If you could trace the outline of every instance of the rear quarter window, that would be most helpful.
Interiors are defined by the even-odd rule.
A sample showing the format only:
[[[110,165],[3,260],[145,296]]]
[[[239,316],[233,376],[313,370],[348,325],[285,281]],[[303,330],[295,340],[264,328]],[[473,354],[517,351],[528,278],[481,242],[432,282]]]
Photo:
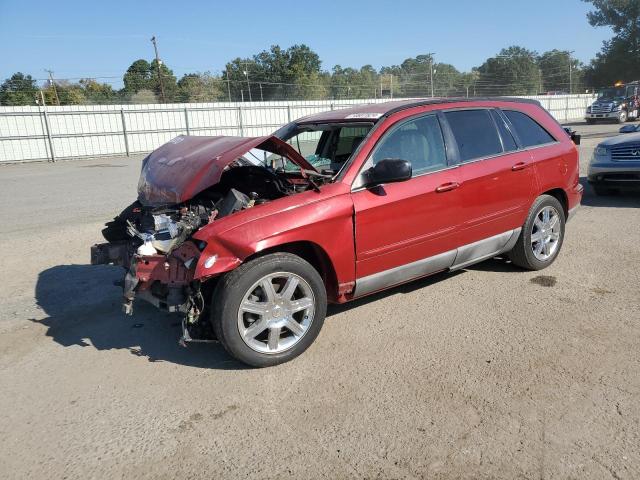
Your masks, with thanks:
[[[511,110],[502,110],[511,123],[524,148],[555,142],[557,140],[551,135],[538,123],[526,114],[519,111]]]

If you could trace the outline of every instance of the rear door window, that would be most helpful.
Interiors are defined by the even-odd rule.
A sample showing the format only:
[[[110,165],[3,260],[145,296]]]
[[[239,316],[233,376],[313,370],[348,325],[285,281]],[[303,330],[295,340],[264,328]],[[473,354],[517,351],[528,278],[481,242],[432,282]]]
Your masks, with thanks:
[[[557,140],[549,134],[545,129],[529,116],[521,112],[512,110],[503,110],[504,113],[514,127],[516,134],[525,148],[554,142]]]
[[[457,143],[461,161],[466,162],[481,158],[499,154],[503,152],[503,147],[494,122],[489,111],[484,109],[476,109],[472,110],[465,110],[449,111],[444,113]]]

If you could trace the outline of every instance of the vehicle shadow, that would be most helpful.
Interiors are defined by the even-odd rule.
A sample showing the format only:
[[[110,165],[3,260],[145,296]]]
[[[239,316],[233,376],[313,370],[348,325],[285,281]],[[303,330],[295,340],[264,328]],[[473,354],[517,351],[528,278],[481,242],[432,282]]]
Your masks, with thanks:
[[[146,358],[151,362],[168,362],[200,368],[219,369],[242,369],[247,367],[231,358],[219,344],[189,344],[186,348],[177,344],[181,334],[179,315],[162,312],[142,301],[136,302],[133,317],[126,316],[120,309],[122,291],[120,287],[114,286],[113,282],[122,279],[123,271],[120,267],[81,265],[59,265],[39,273],[35,291],[37,303],[47,315],[43,320],[30,320],[47,327],[46,335],[62,346],[68,347],[74,345],[94,348],[98,350],[124,349],[137,356]]]
[[[595,194],[591,186],[588,182],[586,177],[581,177],[580,182],[584,188],[584,191],[581,204],[585,206],[594,207],[634,208],[640,207],[640,190],[636,191],[629,191],[615,192],[609,195],[600,196]]]

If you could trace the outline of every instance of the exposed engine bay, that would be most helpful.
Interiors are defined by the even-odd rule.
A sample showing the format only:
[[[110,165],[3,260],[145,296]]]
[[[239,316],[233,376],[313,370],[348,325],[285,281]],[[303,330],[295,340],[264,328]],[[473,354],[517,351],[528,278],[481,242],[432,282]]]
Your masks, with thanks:
[[[193,197],[178,203],[160,204],[156,201],[149,201],[149,195],[139,185],[139,198],[105,226],[102,233],[108,243],[94,245],[91,250],[92,264],[109,264],[120,265],[126,269],[123,285],[123,309],[126,314],[132,315],[134,298],[144,299],[159,308],[171,312],[178,312],[184,315],[185,337],[194,336],[193,329],[207,328],[208,322],[197,323],[205,308],[202,284],[194,278],[195,268],[205,245],[191,238],[194,233],[204,226],[230,215],[291,195],[313,189],[331,180],[331,176],[299,168],[295,170],[273,167],[269,164],[259,164],[249,156],[242,156],[227,164],[222,170],[218,182],[196,193]],[[144,165],[140,183],[144,182]],[[203,332],[197,332],[196,336],[201,337]]]

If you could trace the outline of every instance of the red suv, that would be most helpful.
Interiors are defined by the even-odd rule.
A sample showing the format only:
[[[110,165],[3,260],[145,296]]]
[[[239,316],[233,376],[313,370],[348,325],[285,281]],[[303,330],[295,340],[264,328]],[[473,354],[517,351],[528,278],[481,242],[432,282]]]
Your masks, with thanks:
[[[111,263],[125,267],[124,310],[131,314],[134,297],[142,298],[165,310],[183,314],[183,339],[216,338],[232,356],[252,366],[269,366],[292,359],[310,346],[321,330],[328,302],[342,303],[437,272],[457,269],[506,253],[515,265],[536,271],[553,263],[562,246],[566,221],[579,205],[583,189],[579,183],[577,149],[568,134],[536,101],[502,98],[494,99],[443,99],[397,101],[326,112],[302,118],[265,137],[178,137],[151,153],[143,162],[137,200],[102,230],[108,243],[92,246],[92,264]]]

